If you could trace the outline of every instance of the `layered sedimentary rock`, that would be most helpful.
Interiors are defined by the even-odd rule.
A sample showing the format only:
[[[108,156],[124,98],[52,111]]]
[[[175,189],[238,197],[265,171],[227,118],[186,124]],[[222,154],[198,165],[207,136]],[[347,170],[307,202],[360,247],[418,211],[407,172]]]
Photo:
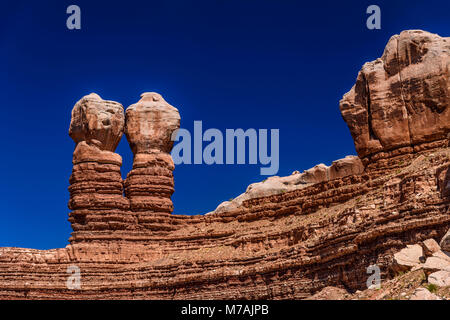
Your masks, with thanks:
[[[172,213],[173,205],[170,198],[174,191],[174,181],[173,176],[174,164],[170,154],[173,144],[172,134],[180,127],[180,118],[178,110],[166,102],[159,94],[151,92],[142,94],[141,100],[127,108],[125,132],[134,156],[133,168],[125,180],[125,189],[126,197],[130,200],[131,210],[140,212],[139,219],[145,224],[146,215],[156,213]]]
[[[419,296],[423,293],[422,289],[429,293],[432,292],[435,299],[446,300],[450,300],[450,254],[444,252],[435,239],[428,239],[413,245],[409,245],[394,254],[394,263],[392,266],[395,275],[392,279],[383,281],[379,286],[374,283],[366,289],[361,291],[359,290],[353,293],[334,287],[326,287],[308,299],[321,300],[327,299],[348,300],[413,300],[422,300],[427,298]]]
[[[91,94],[81,99],[74,107],[69,133],[76,143],[73,161],[74,165],[69,188],[71,195],[69,206],[72,211],[69,216],[74,230],[70,243],[100,241],[112,241],[134,239],[146,239],[150,236],[167,233],[170,227],[161,228],[159,214],[170,214],[173,210],[173,205],[170,197],[174,191],[174,181],[173,176],[174,164],[169,153],[173,146],[172,135],[179,127],[180,117],[177,109],[170,105],[158,93],[143,93],[140,101],[127,108],[125,117],[122,105],[116,102],[102,100],[97,94]],[[122,180],[120,169],[122,162],[121,156],[114,152],[124,132],[134,153],[133,169],[129,172],[126,181]]]
[[[448,87],[448,73],[443,66],[448,64],[448,40],[425,32],[411,31],[391,38],[380,62],[366,65],[358,76],[357,84],[341,103],[342,114],[352,133],[360,159],[353,157],[339,160],[330,167],[321,165],[285,178],[272,178],[251,188],[262,192],[244,200],[237,206],[215,214],[192,216],[172,215],[170,197],[173,190],[169,136],[178,125],[177,113],[155,94],[146,95],[127,112],[126,133],[135,156],[133,169],[125,181],[125,196],[121,195],[120,163],[113,149],[115,138],[109,136],[113,130],[100,135],[78,135],[74,138],[81,151],[74,156],[74,170],[71,187],[72,225],[75,231],[67,248],[51,250],[37,250],[14,248],[0,248],[0,298],[126,299],[299,299],[308,297],[328,286],[343,288],[352,292],[366,288],[368,266],[378,264],[383,281],[391,276],[394,254],[405,247],[429,239],[440,241],[450,227],[450,193],[448,189],[450,158],[448,135],[448,107],[445,103]],[[73,265],[81,270],[81,289],[71,289],[67,286],[68,270]],[[263,193],[267,183],[283,188],[282,192]],[[103,104],[102,100],[96,97],[83,102],[85,106]],[[400,92],[406,97],[406,89],[410,91],[408,106],[398,99]],[[93,127],[100,128],[97,116],[92,116]]]
[[[252,184],[247,187],[246,192],[231,200],[223,202],[217,207],[215,211],[208,213],[209,214],[225,212],[235,210],[241,206],[246,200],[279,194],[304,188],[314,184],[341,178],[352,175],[359,175],[363,173],[364,168],[360,159],[355,156],[348,156],[344,158],[334,161],[330,167],[323,164],[318,165],[301,173],[297,170],[290,176],[284,177],[272,176],[261,182]]]
[[[72,211],[69,220],[72,224],[74,235],[86,233],[91,234],[104,231],[108,232],[117,228],[125,228],[123,213],[129,206],[128,202],[123,196],[123,184],[120,169],[122,162],[122,157],[114,152],[123,134],[124,122],[124,111],[122,105],[116,102],[103,100],[99,95],[93,93],[84,97],[76,103],[72,111],[72,119],[70,125],[69,134],[76,143],[75,150],[73,154],[73,170],[70,179],[70,196],[69,207]]]

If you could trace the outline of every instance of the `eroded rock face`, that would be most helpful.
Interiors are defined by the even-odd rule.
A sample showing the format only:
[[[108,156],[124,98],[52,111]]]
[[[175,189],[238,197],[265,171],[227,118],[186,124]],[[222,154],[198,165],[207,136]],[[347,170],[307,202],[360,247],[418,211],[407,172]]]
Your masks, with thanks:
[[[126,220],[131,220],[123,215],[123,210],[127,210],[129,203],[123,196],[123,183],[120,170],[122,163],[122,157],[114,152],[123,134],[124,122],[124,110],[120,103],[104,100],[97,94],[91,93],[77,102],[72,111],[72,117],[69,132],[76,144],[73,156],[73,170],[69,181],[70,185],[69,189],[70,193],[69,207],[72,211],[69,215],[69,220],[72,224],[74,238],[82,233],[93,234],[100,232],[108,232],[112,229],[126,227]]]
[[[387,169],[383,176],[374,178],[370,172],[310,185],[290,192],[247,200],[237,210],[205,216],[199,215],[191,216],[153,213],[147,217],[153,219],[144,225],[138,211],[128,211],[127,217],[137,219],[125,229],[76,233],[77,239],[65,248],[54,250],[35,250],[15,248],[0,248],[0,299],[258,299],[304,299],[328,286],[346,288],[351,292],[367,289],[367,266],[375,264],[380,267],[382,280],[389,279],[387,269],[391,265],[394,254],[409,244],[416,244],[431,238],[441,239],[450,226],[449,200],[442,197],[436,186],[436,170],[450,166],[450,151],[446,148],[427,153],[428,159],[419,154],[398,173],[396,169]],[[82,290],[67,290],[66,284],[68,276],[66,269],[70,264],[81,268]],[[112,228],[120,227],[119,215],[109,215],[106,210],[95,217],[98,223],[102,221]],[[432,258],[429,273],[441,270],[442,264],[436,265]],[[88,217],[89,224],[96,221]]]
[[[123,106],[118,102],[103,100],[98,94],[92,93],[77,101],[72,111],[72,117],[69,130],[69,134],[76,143],[84,141],[88,144],[97,146],[99,149],[113,152],[116,148],[122,137],[125,120]]]
[[[289,176],[284,177],[272,176],[261,182],[251,184],[247,187],[246,192],[231,200],[223,202],[212,212],[207,213],[209,214],[227,212],[235,210],[241,206],[244,201],[257,198],[280,194],[304,188],[313,184],[321,183],[342,178],[349,176],[362,174],[364,170],[361,160],[356,156],[346,156],[345,158],[334,161],[330,167],[323,164],[316,165],[316,166],[303,172],[295,171]]]
[[[437,35],[418,30],[410,30],[394,36],[390,39],[381,58],[365,64],[358,75],[356,83],[353,87],[343,98],[340,103],[342,115],[351,132],[358,154],[361,158],[384,151],[384,152],[403,147],[407,147],[406,152],[411,151],[411,146],[446,139],[450,128],[450,38],[443,38]]]
[[[133,170],[128,174],[125,184],[126,197],[130,200],[131,209],[136,211],[171,213],[174,208],[170,198],[174,191],[174,184],[173,175],[174,165],[170,152],[173,146],[172,135],[180,127],[180,116],[178,110],[169,104],[157,93],[152,92],[142,94],[141,100],[127,108],[125,132],[134,155]]]
[[[174,125],[166,126],[156,115],[166,114],[157,106],[153,112],[154,96],[150,95],[149,109],[142,107],[131,109],[131,122],[127,132],[135,155],[133,168],[126,181],[126,198],[121,195],[123,182],[120,177],[120,157],[111,150],[113,139],[109,136],[78,133],[75,137],[74,169],[71,178],[71,220],[74,231],[70,244],[64,248],[51,250],[37,250],[17,248],[0,248],[0,299],[304,299],[329,286],[346,288],[351,292],[367,289],[367,267],[374,264],[380,267],[383,281],[388,278],[395,253],[409,245],[420,243],[428,239],[442,239],[450,225],[450,198],[444,193],[446,173],[450,165],[450,150],[447,145],[433,144],[431,149],[413,148],[405,154],[386,153],[385,164],[381,169],[371,165],[379,161],[369,156],[363,172],[358,158],[338,160],[329,167],[323,165],[286,177],[273,177],[248,189],[245,196],[258,195],[243,200],[234,209],[206,216],[202,215],[186,216],[170,214],[170,195],[173,189],[172,165],[169,153],[170,145],[167,138]],[[414,247],[412,254],[405,257],[406,268],[420,267],[427,272],[448,271],[450,257],[427,242],[429,258],[422,264],[420,248]],[[67,266],[77,265],[81,271],[81,290],[67,290],[68,277]],[[142,133],[141,119],[151,122],[145,125],[160,141],[153,141],[151,134]],[[421,291],[414,298],[429,298],[427,292]],[[340,290],[326,289],[323,293],[339,294]],[[386,100],[397,96],[394,85],[391,98],[387,93]],[[434,92],[448,90],[438,87]],[[391,130],[387,122],[384,131]],[[171,110],[169,116],[177,118]]]
[[[180,128],[180,116],[178,110],[166,102],[160,94],[153,92],[149,92],[141,95],[141,99],[135,104],[128,107],[126,111],[126,121],[125,132],[131,148],[134,154],[147,154],[163,152],[169,154],[173,146],[173,142],[171,138],[173,132]]]

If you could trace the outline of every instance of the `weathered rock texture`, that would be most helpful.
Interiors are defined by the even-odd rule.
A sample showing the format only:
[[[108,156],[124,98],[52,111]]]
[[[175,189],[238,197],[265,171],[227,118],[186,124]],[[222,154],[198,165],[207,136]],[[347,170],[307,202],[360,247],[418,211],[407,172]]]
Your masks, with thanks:
[[[241,206],[244,201],[252,199],[284,193],[290,191],[301,189],[315,184],[329,181],[353,175],[360,175],[364,170],[361,160],[355,156],[348,156],[344,158],[334,161],[330,167],[323,164],[318,165],[301,173],[297,170],[290,176],[284,177],[272,176],[261,182],[252,184],[247,187],[246,192],[231,200],[221,203],[214,211],[206,214],[226,212],[236,209]]]
[[[393,154],[406,153],[425,147],[431,143],[445,143],[450,126],[450,38],[442,38],[437,35],[418,30],[403,31],[400,35],[394,35],[389,41],[381,58],[365,64],[359,74],[355,85],[344,97],[341,101],[340,106],[343,117],[349,127],[355,143],[356,150],[361,158],[388,157]]]
[[[407,245],[430,239],[440,241],[450,226],[448,178],[450,155],[448,136],[448,40],[425,32],[409,31],[390,39],[382,58],[364,66],[353,89],[341,102],[342,113],[353,135],[358,153],[365,167],[357,165],[360,159],[348,158],[329,168],[323,165],[286,178],[274,178],[267,181],[276,186],[287,185],[286,190],[277,194],[261,192],[222,212],[201,216],[171,215],[170,195],[173,189],[169,134],[178,127],[178,113],[155,94],[146,95],[127,111],[126,132],[135,156],[134,166],[125,183],[125,196],[121,195],[120,157],[114,153],[115,130],[103,130],[98,120],[92,121],[102,134],[88,134],[82,130],[74,139],[78,144],[74,156],[74,170],[71,180],[71,219],[74,230],[70,244],[66,248],[51,250],[0,248],[0,298],[126,299],[293,299],[306,298],[328,286],[340,287],[350,291],[366,288],[367,266],[375,264],[381,267],[382,279],[390,278],[394,254]],[[74,265],[81,269],[81,290],[72,290],[67,288],[67,267]],[[107,103],[95,96],[85,100],[81,105],[94,104],[92,114],[96,115]],[[80,128],[84,122],[85,112],[73,119]],[[117,107],[113,113],[121,114],[121,108]],[[298,182],[303,187],[292,187]]]
[[[149,236],[167,232],[170,227],[163,227],[159,222],[158,214],[170,214],[174,209],[170,198],[174,191],[174,183],[173,174],[174,164],[170,155],[173,144],[171,137],[174,131],[178,129],[180,124],[180,117],[177,109],[170,105],[158,93],[144,93],[139,102],[127,108],[125,121],[123,107],[117,102],[105,101],[95,94],[91,94],[81,99],[74,107],[69,133],[77,144],[75,150],[73,160],[74,166],[69,189],[71,193],[69,208],[73,210],[70,214],[73,230],[71,243],[93,241],[113,241],[144,238]],[[122,162],[121,156],[113,152],[117,146],[124,131],[134,155],[133,169],[129,172],[126,181],[122,180],[120,169]]]
[[[442,239],[440,243],[441,248],[445,251],[450,252],[450,229]],[[449,169],[448,171],[450,171]]]
[[[119,228],[123,221],[123,211],[129,207],[128,201],[123,196],[123,183],[120,170],[122,163],[122,157],[114,152],[123,134],[124,123],[125,119],[122,105],[116,102],[103,100],[98,94],[93,93],[84,97],[76,103],[72,111],[72,119],[70,125],[69,134],[76,143],[73,159],[73,170],[70,179],[70,196],[69,207],[72,211],[68,217],[74,231],[72,235],[75,238],[84,234],[98,234]]]
[[[172,213],[173,205],[170,198],[174,191],[173,172],[174,164],[170,154],[173,145],[172,134],[180,127],[180,117],[177,109],[170,105],[158,93],[145,93],[139,102],[129,107],[126,112],[126,121],[125,132],[134,155],[133,170],[128,174],[125,184],[126,197],[130,200],[131,210],[140,212],[139,220],[145,223],[146,215],[156,213]]]

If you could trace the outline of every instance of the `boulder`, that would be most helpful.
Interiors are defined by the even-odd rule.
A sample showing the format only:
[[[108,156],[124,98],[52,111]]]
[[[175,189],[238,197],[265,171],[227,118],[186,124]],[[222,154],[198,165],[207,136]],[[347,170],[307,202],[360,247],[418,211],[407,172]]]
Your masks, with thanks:
[[[356,156],[347,156],[343,159],[340,159],[333,162],[329,169],[329,175],[328,173],[329,180],[332,180],[340,178],[351,175],[359,175],[364,171],[364,167],[360,159]]]
[[[437,286],[442,287],[450,286],[450,271],[441,270],[433,273],[428,276],[428,282]]]
[[[303,180],[308,183],[318,183],[329,180],[328,179],[328,166],[325,166],[327,165],[321,163],[315,166],[314,167],[304,171],[302,175],[303,175]]]
[[[393,269],[396,271],[403,271],[410,270],[411,268],[419,266],[421,264],[421,260],[423,256],[423,250],[421,246],[416,244],[417,245],[407,245],[407,247],[394,254],[394,264]]]
[[[427,239],[422,242],[422,247],[424,251],[425,256],[430,257],[428,256],[432,256],[432,254],[441,250],[441,249],[438,243],[433,239]]]
[[[441,251],[437,251],[430,257],[426,259],[426,261],[423,267],[426,271],[437,271],[441,270],[450,271],[450,256],[445,253]]]
[[[113,209],[120,211],[129,207],[128,200],[123,197],[123,183],[120,168],[122,164],[122,159],[120,155],[114,152],[123,134],[124,124],[124,110],[120,103],[103,99],[94,92],[81,98],[72,109],[72,116],[69,130],[69,134],[76,144],[73,156],[73,167],[69,182],[70,197],[68,206],[71,211],[69,217],[73,230],[72,236],[76,238],[88,229],[91,236],[101,232],[109,226],[103,222],[111,217],[105,211]],[[115,228],[125,229],[132,220],[125,215],[114,215]]]
[[[411,297],[410,300],[442,300],[440,297],[430,292],[428,289],[424,288],[417,288]]]

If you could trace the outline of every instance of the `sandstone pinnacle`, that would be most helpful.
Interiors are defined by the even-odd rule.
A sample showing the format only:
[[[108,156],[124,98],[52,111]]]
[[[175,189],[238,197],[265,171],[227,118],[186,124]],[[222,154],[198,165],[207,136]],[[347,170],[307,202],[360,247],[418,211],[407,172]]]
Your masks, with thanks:
[[[159,213],[172,213],[173,205],[170,198],[174,191],[174,182],[173,175],[174,165],[170,152],[173,146],[172,135],[180,126],[180,116],[178,110],[166,102],[160,94],[152,92],[141,94],[141,99],[136,103],[128,107],[126,111],[126,117],[125,132],[134,155],[133,168],[128,174],[125,183],[125,195],[130,201],[131,210],[146,211],[150,214]],[[139,221],[145,221],[146,217],[141,217]]]

